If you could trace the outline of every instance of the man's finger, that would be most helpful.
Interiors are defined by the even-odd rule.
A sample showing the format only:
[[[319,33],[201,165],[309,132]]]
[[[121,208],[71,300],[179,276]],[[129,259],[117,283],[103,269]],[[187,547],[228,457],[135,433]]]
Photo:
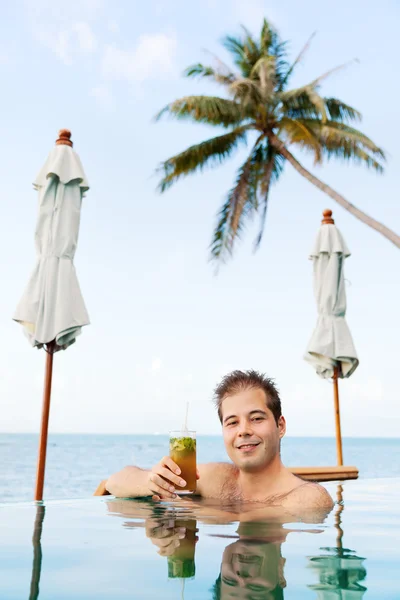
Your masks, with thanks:
[[[165,467],[161,467],[157,470],[156,474],[160,475],[162,478],[166,480],[169,485],[170,488],[172,483],[173,484],[179,487],[183,487],[186,485],[186,481],[180,476],[176,475],[169,469]]]
[[[178,546],[179,548],[180,543],[177,539],[174,543],[164,548],[159,548],[161,549],[157,552],[162,556],[170,556],[174,554],[177,548]]]
[[[156,473],[152,473],[150,476],[150,490],[158,494],[161,492],[162,496],[170,498],[174,498],[175,494],[175,490],[174,486],[170,483],[164,480],[161,476]]]
[[[161,465],[167,467],[171,471],[176,474],[179,475],[181,474],[181,470],[177,464],[169,457],[165,456],[160,462]]]

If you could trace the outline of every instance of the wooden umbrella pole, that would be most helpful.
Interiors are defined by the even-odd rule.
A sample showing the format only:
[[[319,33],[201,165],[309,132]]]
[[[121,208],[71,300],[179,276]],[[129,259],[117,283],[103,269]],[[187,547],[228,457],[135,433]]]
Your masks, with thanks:
[[[341,514],[344,510],[343,501],[343,486],[338,484],[337,489],[337,508],[335,514],[335,527],[338,533],[336,539],[336,546],[338,551],[342,553],[343,547],[343,530],[341,526]]]
[[[335,367],[333,376],[334,398],[335,421],[336,429],[336,437],[337,459],[337,464],[342,467],[343,463],[342,442],[341,430],[340,417],[338,382],[338,367]]]
[[[41,539],[43,524],[45,513],[45,505],[38,505],[36,508],[37,510],[32,541],[33,545],[33,560],[31,582],[29,600],[37,600],[39,596],[39,586],[41,573],[42,559],[42,554]]]
[[[34,500],[40,502],[43,498],[44,479],[46,459],[47,443],[50,405],[52,381],[53,361],[53,356],[55,343],[54,341],[47,344],[47,351],[44,390],[41,428],[39,444],[39,450],[37,468],[35,493]]]

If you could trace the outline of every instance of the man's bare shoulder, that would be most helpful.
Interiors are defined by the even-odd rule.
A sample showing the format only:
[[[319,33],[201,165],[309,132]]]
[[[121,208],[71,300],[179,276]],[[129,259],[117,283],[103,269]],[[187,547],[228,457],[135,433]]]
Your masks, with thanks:
[[[219,498],[223,489],[227,481],[231,481],[237,474],[237,470],[235,466],[229,463],[217,462],[219,463],[207,463],[198,465],[199,477],[197,485],[197,491],[200,496],[207,498]]]
[[[335,505],[330,495],[326,489],[318,483],[310,482],[306,482],[296,487],[290,494],[290,503],[300,503],[305,508],[318,508],[330,510]]]

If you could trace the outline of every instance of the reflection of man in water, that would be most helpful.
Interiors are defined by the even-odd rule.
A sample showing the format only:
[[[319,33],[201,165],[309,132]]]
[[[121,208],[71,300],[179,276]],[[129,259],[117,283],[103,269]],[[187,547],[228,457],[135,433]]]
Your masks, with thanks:
[[[240,539],[227,546],[223,554],[220,574],[213,587],[213,600],[227,600],[231,598],[237,598],[245,600],[276,600],[284,598],[283,591],[286,585],[284,574],[285,559],[281,556],[281,547],[289,531],[280,527],[273,531],[263,531],[264,527],[268,529],[271,525],[258,523],[246,523],[239,526]],[[259,531],[255,538],[254,534],[255,530]]]
[[[281,553],[282,545],[291,529],[284,528],[280,522],[240,522],[237,531],[239,539],[227,546],[223,553],[220,574],[212,589],[213,600],[227,600],[231,598],[237,598],[245,600],[267,600],[284,599],[283,590],[286,586],[284,571],[285,560]],[[177,519],[165,516],[146,520],[146,534],[157,548],[160,555],[167,557],[169,561],[180,560],[179,568],[192,565],[192,572],[188,574],[184,571],[176,573],[169,567],[169,577],[185,577],[194,575],[195,546],[197,541],[196,519],[186,518]],[[316,533],[321,531],[313,529],[308,531]]]
[[[289,521],[283,522],[278,519],[260,520],[247,520],[251,513],[243,513],[236,532],[238,537],[233,543],[229,543],[223,553],[219,576],[212,589],[212,600],[226,600],[235,598],[245,600],[283,600],[286,583],[284,573],[285,559],[282,555],[282,546],[288,534],[300,530],[290,528]],[[108,507],[112,514],[135,519],[123,524],[128,527],[145,527],[146,535],[157,549],[158,554],[168,559],[168,578],[192,578],[195,573],[195,549],[198,538],[197,522],[223,524],[232,523],[233,514],[227,512],[224,519],[223,511],[214,512],[206,504],[203,516],[199,516],[201,505],[192,504],[192,512],[187,505],[182,511],[170,506],[163,508],[155,504],[123,500],[108,502]],[[320,527],[304,529],[304,524],[301,528],[301,535],[323,533]]]

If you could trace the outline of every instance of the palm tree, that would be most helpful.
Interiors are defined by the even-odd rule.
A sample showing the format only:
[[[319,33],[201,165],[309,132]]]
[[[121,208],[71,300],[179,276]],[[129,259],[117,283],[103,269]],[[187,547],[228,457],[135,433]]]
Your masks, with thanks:
[[[271,186],[278,181],[287,161],[304,177],[359,219],[383,235],[400,248],[400,236],[359,209],[305,168],[288,148],[297,147],[312,154],[316,165],[333,158],[360,163],[381,173],[385,159],[384,152],[372,140],[348,123],[361,121],[361,113],[338,99],[322,97],[319,92],[321,83],[332,73],[345,65],[329,71],[308,84],[296,89],[288,89],[290,78],[310,45],[311,37],[292,65],[287,60],[287,45],[269,23],[264,19],[259,40],[255,39],[245,28],[242,37],[227,36],[222,43],[231,54],[237,69],[236,73],[217,58],[215,67],[197,64],[184,71],[187,77],[206,78],[224,87],[227,97],[211,96],[190,96],[179,99],[166,106],[155,118],[168,114],[176,118],[224,128],[225,133],[190,147],[181,153],[163,162],[160,168],[163,176],[158,187],[162,193],[182,177],[201,170],[206,166],[216,166],[233,154],[241,145],[251,141],[251,151],[238,171],[236,180],[220,211],[211,246],[212,259],[222,259],[231,253],[245,223],[257,213],[261,214],[261,228],[254,245],[258,248],[262,237]]]

